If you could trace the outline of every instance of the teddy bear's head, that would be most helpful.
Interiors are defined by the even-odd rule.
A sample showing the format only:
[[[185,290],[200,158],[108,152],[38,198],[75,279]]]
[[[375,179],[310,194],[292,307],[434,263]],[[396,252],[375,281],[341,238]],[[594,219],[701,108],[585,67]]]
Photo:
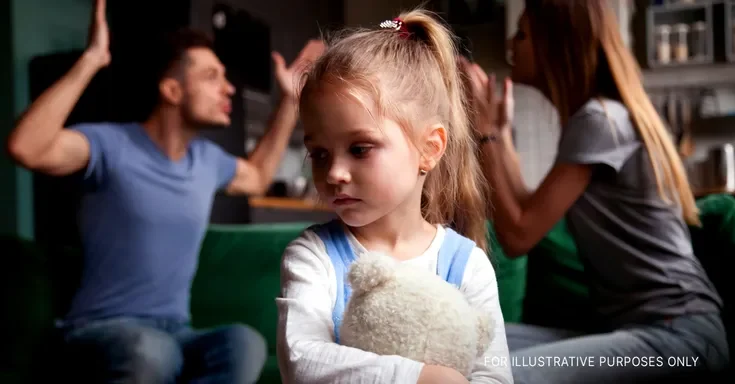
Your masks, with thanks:
[[[353,263],[348,274],[348,280],[352,289],[352,295],[346,307],[340,330],[341,344],[382,355],[398,355],[421,362],[451,367],[468,376],[475,361],[484,353],[489,343],[491,326],[489,317],[480,313],[470,305],[459,290],[436,275],[406,263],[400,263],[389,257],[378,253],[372,253],[361,257]]]

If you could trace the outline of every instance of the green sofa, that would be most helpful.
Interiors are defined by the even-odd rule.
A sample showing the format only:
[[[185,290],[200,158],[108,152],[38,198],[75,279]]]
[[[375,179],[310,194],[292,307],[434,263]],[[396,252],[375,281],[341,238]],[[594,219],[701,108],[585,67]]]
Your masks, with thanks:
[[[275,298],[279,292],[280,260],[283,248],[310,223],[288,223],[233,226],[210,226],[201,249],[199,269],[192,288],[192,322],[195,327],[209,327],[225,323],[241,322],[251,325],[264,335],[269,345],[269,357],[261,377],[260,383],[280,383],[275,351],[277,316]],[[2,250],[0,307],[1,311],[0,383],[47,382],[49,352],[46,348],[54,318],[65,311],[78,279],[80,256],[77,250],[45,246],[11,236],[0,236],[0,246]],[[582,265],[576,254],[576,248],[562,221],[526,256],[510,260],[504,255],[489,224],[488,234],[491,245],[490,259],[495,266],[498,279],[501,305],[506,321],[532,323],[581,329],[586,326],[589,309]],[[692,229],[693,239],[698,253],[710,255],[731,254],[735,246],[735,199],[725,195],[717,195],[699,201],[705,227]],[[721,258],[708,258],[706,265],[721,274]],[[722,275],[716,275],[719,289],[723,283]]]

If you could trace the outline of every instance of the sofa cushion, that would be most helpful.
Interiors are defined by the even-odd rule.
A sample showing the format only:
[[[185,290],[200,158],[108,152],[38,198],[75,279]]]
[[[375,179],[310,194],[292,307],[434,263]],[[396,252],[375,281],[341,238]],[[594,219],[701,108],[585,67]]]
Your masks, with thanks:
[[[241,323],[249,325],[261,333],[266,340],[269,351],[269,359],[259,383],[279,382],[280,378],[275,362],[276,348],[277,311],[275,300],[280,292],[280,265],[281,257],[288,243],[297,237],[310,224],[304,223],[277,223],[273,224],[232,225],[211,225],[202,244],[198,270],[193,283],[191,301],[192,325],[198,328],[207,328],[230,323]]]
[[[566,222],[563,218],[552,229],[529,253],[528,272],[523,322],[550,327],[581,330],[589,330],[594,327],[594,319],[593,310],[589,302],[589,294],[583,264],[577,253],[576,244],[566,226]]]
[[[575,241],[566,227],[566,220],[562,220],[529,252],[528,273],[523,322],[547,326],[587,330],[594,327],[594,315],[589,300],[588,286],[582,261],[577,253]],[[700,210],[701,227],[690,226],[693,249],[725,303],[724,319],[727,325],[733,322],[732,307],[730,296],[733,290],[726,275],[725,256],[735,254],[735,198],[727,194],[715,194],[697,200],[697,205]],[[729,332],[730,338],[734,337],[735,332]]]
[[[735,345],[735,315],[733,299],[734,286],[730,266],[735,256],[735,199],[732,195],[718,194],[708,196],[698,200],[697,204],[700,210],[701,227],[690,227],[694,251],[721,297],[724,303],[722,317],[728,332],[728,340],[731,351]]]
[[[81,268],[81,253],[70,248],[44,246],[31,241],[12,236],[0,236],[0,248],[3,256],[0,260],[0,321],[3,325],[0,329],[0,338],[3,342],[0,348],[0,371],[2,375],[1,383],[12,383],[49,382],[42,375],[48,371],[44,362],[48,342],[53,334],[54,319],[67,311],[72,296],[78,285]]]
[[[526,255],[510,259],[507,257],[500,244],[497,239],[494,229],[491,223],[487,221],[489,252],[489,258],[495,269],[498,287],[500,304],[505,322],[518,323],[523,319],[524,301],[526,293],[527,270],[527,259]]]
[[[267,359],[260,376],[257,384],[278,384],[282,382],[279,368],[277,358],[278,357],[274,355],[270,355]]]

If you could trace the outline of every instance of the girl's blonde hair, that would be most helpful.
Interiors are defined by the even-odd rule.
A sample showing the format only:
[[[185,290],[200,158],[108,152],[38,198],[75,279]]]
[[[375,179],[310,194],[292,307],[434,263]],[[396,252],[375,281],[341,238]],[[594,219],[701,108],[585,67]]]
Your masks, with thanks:
[[[682,210],[685,221],[692,225],[700,225],[699,212],[682,161],[668,132],[644,88],[641,79],[640,69],[630,50],[624,44],[615,15],[609,7],[609,0],[526,0],[526,14],[530,23],[536,63],[545,82],[539,85],[558,109],[560,118],[564,125],[574,110],[587,100],[597,96],[608,96],[621,100],[626,107],[649,155],[660,197],[666,202],[677,201]]]
[[[349,95],[362,102],[368,97],[372,105],[364,105],[377,117],[390,118],[398,123],[414,141],[423,132],[419,129],[438,123],[442,124],[448,133],[445,153],[434,169],[428,173],[422,193],[422,215],[431,223],[449,224],[460,233],[476,242],[479,247],[487,251],[487,233],[485,223],[486,203],[482,175],[476,155],[476,146],[468,124],[462,78],[458,67],[457,52],[453,34],[429,12],[421,9],[403,13],[396,19],[402,22],[402,29],[386,28],[353,31],[337,37],[307,75],[301,96],[302,106],[325,84],[337,85]]]

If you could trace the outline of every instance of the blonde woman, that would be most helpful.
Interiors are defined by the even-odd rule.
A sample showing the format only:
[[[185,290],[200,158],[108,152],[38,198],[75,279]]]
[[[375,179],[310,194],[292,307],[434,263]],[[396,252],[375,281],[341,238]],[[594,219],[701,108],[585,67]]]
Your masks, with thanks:
[[[503,248],[512,256],[527,253],[561,219],[565,217],[588,273],[593,302],[602,322],[600,332],[592,335],[527,326],[507,325],[507,336],[514,363],[513,370],[515,383],[638,383],[669,379],[673,376],[717,372],[728,364],[729,353],[720,312],[723,303],[692,250],[687,224],[698,224],[698,212],[682,163],[666,130],[644,90],[636,62],[623,43],[614,14],[607,7],[607,0],[528,0],[512,42],[514,63],[512,80],[538,89],[558,108],[562,129],[556,162],[537,190],[532,192],[524,187],[509,130],[512,120],[512,83],[506,79],[502,101],[494,97],[494,78],[488,78],[477,65],[465,63],[475,107],[475,125],[484,172],[492,188],[490,215]],[[588,358],[589,364],[561,364],[552,357]],[[676,363],[685,356],[695,367]]]

